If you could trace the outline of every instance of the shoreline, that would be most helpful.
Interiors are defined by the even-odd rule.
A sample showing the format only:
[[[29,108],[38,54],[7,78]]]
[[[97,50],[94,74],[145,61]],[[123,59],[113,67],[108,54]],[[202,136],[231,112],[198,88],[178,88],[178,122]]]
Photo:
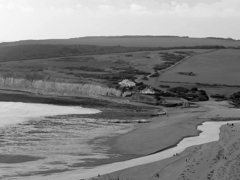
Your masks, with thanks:
[[[239,139],[240,131],[240,125],[239,120],[232,128],[230,125],[224,124],[219,127],[219,137],[217,141],[191,146],[187,148],[179,154],[179,156],[172,157],[155,162],[147,164],[137,166],[125,169],[104,175],[103,175],[94,179],[101,180],[106,178],[108,179],[117,177],[121,179],[125,179],[130,178],[133,180],[146,180],[159,179],[164,180],[175,179],[179,178],[182,179],[196,179],[197,176],[201,180],[206,180],[209,174],[201,172],[210,172],[212,169],[214,172],[215,178],[220,180],[221,173],[231,176],[239,177],[239,173],[237,172],[232,173],[228,171],[222,172],[224,166],[230,166],[234,163],[228,163],[231,161],[238,163],[239,159],[239,148],[235,145],[240,143]],[[227,121],[223,123],[231,123],[236,121]],[[232,154],[235,147],[236,153]],[[201,167],[201,163],[205,165]],[[191,170],[190,172],[189,167]],[[225,164],[222,163],[225,162]]]
[[[57,105],[69,107],[70,106],[77,108],[79,105],[83,108],[90,108],[97,109],[100,113],[95,114],[69,115],[71,116],[75,116],[78,118],[92,118],[97,120],[102,118],[106,118],[106,120],[113,118],[111,114],[116,113],[114,115],[116,119],[130,119],[128,118],[137,119],[140,117],[149,119],[152,118],[149,113],[144,112],[146,111],[148,111],[149,107],[140,107],[128,105],[112,103],[105,101],[100,101],[102,100],[97,101],[94,99],[89,98],[85,98],[75,99],[75,97],[63,97],[41,96],[31,93],[21,92],[17,91],[11,92],[0,90],[0,101],[9,103],[13,102],[20,103],[29,103],[51,105]],[[97,166],[98,165],[105,164],[136,158],[136,156],[132,155],[125,154],[118,157],[98,159],[87,159],[84,163],[80,164],[75,167],[83,165],[87,167]],[[121,134],[118,134],[113,137],[108,137],[104,136],[99,139],[104,139],[104,143],[108,146],[112,144],[108,141],[114,141],[117,136],[121,136]],[[114,150],[107,150],[111,154],[122,154]],[[4,162],[6,163],[11,161],[11,155],[7,155],[8,157]],[[128,126],[134,126],[134,130],[138,124],[125,124]],[[133,112],[132,109],[137,109],[135,108],[139,109],[143,112]],[[66,115],[57,115],[57,117],[63,117]],[[92,142],[86,144],[94,145],[96,142],[90,143]],[[113,124],[114,126],[118,126],[118,122]],[[118,109],[117,114],[114,110]],[[19,158],[19,162],[21,162],[21,158]],[[96,138],[90,141],[95,141]],[[86,107],[85,104],[89,104]],[[21,155],[18,157],[22,157]],[[17,163],[18,161],[14,162]],[[129,113],[126,112],[129,111]]]
[[[99,164],[106,164],[112,163],[121,160],[126,160],[133,159],[138,157],[142,157],[162,151],[168,149],[173,146],[177,144],[183,139],[187,137],[191,137],[198,136],[200,131],[195,128],[204,122],[215,118],[217,122],[216,115],[221,111],[220,117],[228,120],[230,118],[223,113],[227,112],[231,112],[236,110],[234,109],[230,109],[226,102],[215,102],[211,101],[209,102],[197,103],[200,105],[197,109],[186,108],[188,109],[169,109],[169,116],[162,116],[150,118],[150,123],[144,124],[138,124],[134,125],[134,129],[128,133],[115,137],[102,137],[107,141],[103,142],[107,144],[111,147],[111,152],[117,152],[125,158],[118,158],[112,161],[111,160],[107,160],[103,163],[103,161],[99,161]],[[162,138],[164,134],[170,134],[174,134],[166,141]],[[116,105],[117,108],[121,107],[122,108],[129,105],[117,104]],[[80,105],[74,101],[72,101],[68,96],[67,104],[71,102]],[[237,112],[236,115],[231,118],[236,118],[240,117]],[[97,105],[93,105],[92,107],[91,104],[87,106],[93,108]],[[108,101],[106,105],[112,108]],[[57,97],[46,97],[52,99]],[[87,101],[92,98],[87,98],[86,101]],[[98,106],[102,106],[101,102]],[[142,147],[143,143],[146,147]],[[94,104],[96,101],[94,98]],[[83,104],[82,107],[86,107]],[[96,167],[96,164],[92,165]],[[176,129],[178,130],[176,133]],[[32,96],[36,97],[35,95]]]
[[[146,174],[146,169],[151,171],[153,165],[166,161],[176,161],[176,158],[183,159],[187,156],[183,155],[190,149],[198,149],[195,147],[203,146],[207,144],[217,142],[221,137],[218,132],[222,132],[222,125],[225,125],[226,122],[218,122],[219,124],[215,122],[206,122],[198,128],[203,130],[203,134],[197,137],[200,141],[195,141],[196,137],[183,139],[186,142],[181,142],[178,148],[174,149],[170,149],[170,152],[165,152],[145,157],[142,157],[128,161],[115,163],[101,166],[93,168],[94,169],[72,171],[72,173],[67,172],[62,174],[58,174],[47,176],[47,178],[56,179],[66,179],[66,178],[74,180],[75,179],[96,179],[101,180],[106,178],[110,179],[111,176],[113,179],[122,177],[126,178],[128,177],[122,176],[126,172],[131,171],[135,172],[135,169],[142,169]],[[209,131],[209,126],[215,126],[215,132]],[[38,176],[34,178],[40,180],[46,179],[42,176]],[[111,173],[102,176],[101,172],[102,173],[107,171]],[[177,151],[178,156],[173,157],[172,155],[176,153]],[[186,149],[182,144],[186,143]],[[97,174],[101,174],[98,178]],[[142,176],[141,180],[145,179]],[[94,171],[95,176],[92,175]],[[138,178],[139,179],[139,174],[137,174]],[[154,176],[158,178],[160,176]],[[138,179],[134,177],[134,180]],[[129,178],[133,179],[131,176]],[[140,174],[142,174],[141,170]],[[194,140],[189,139],[195,139]],[[210,136],[210,141],[209,139]]]
[[[240,112],[238,109],[234,109],[228,106],[226,102],[209,102],[204,106],[209,108],[209,110],[200,117],[199,116],[199,120],[202,122],[199,122],[199,125],[203,124],[205,122],[222,122],[227,123],[230,121],[234,121],[232,122],[239,121],[240,119]],[[137,174],[136,169],[139,171],[143,170],[141,167],[141,166],[145,168],[149,167],[150,166],[154,169],[150,164],[145,164],[147,165],[143,165],[130,168],[118,171],[105,175],[97,179],[101,180],[102,178],[103,177],[109,178],[110,177],[119,177],[132,178],[131,176],[125,176],[125,174],[128,174],[133,176],[133,178],[135,174]],[[170,157],[170,159],[168,158],[155,163],[157,166],[158,167],[162,166],[166,162],[172,161]],[[218,112],[219,114],[219,110],[221,112],[220,114],[221,118],[217,117],[218,118],[215,117]],[[175,144],[170,147],[164,148],[167,149],[172,149],[170,148],[177,145]],[[236,115],[230,117],[227,115],[231,114]],[[217,105],[216,104],[218,105],[217,108],[212,108]],[[212,107],[210,109],[209,107],[209,103]],[[185,151],[188,151],[188,148],[184,151],[185,154]],[[138,178],[143,179],[145,178],[140,178],[140,176],[138,176]],[[124,174],[124,176],[119,176],[122,174]],[[160,153],[163,150],[159,150]],[[194,148],[194,145],[193,147],[189,147],[190,148]],[[162,168],[163,168],[166,166],[164,165]],[[205,103],[201,103],[199,104],[203,104]],[[135,180],[135,178],[132,179]],[[109,177],[107,176],[110,175]]]

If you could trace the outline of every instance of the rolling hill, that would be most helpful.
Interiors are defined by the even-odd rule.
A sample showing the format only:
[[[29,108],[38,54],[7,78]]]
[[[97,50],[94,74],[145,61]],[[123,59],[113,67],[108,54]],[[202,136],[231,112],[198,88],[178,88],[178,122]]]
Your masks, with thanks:
[[[87,45],[108,46],[115,46],[138,47],[168,47],[191,46],[215,46],[236,47],[240,47],[240,41],[229,38],[228,39],[211,37],[207,38],[191,38],[187,37],[169,36],[95,36],[91,37],[85,37],[66,39],[59,39],[37,40],[29,40],[19,41],[7,43],[1,43],[0,46],[13,46],[17,45],[38,44],[46,44],[77,45]]]

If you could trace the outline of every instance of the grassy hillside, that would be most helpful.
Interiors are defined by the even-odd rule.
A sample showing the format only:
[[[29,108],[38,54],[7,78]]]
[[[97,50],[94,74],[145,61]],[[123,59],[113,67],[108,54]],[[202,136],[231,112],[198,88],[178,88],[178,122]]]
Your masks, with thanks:
[[[5,46],[0,46],[0,61],[12,61],[19,60],[40,59],[58,57],[64,57],[73,56],[101,54],[117,53],[126,52],[136,51],[149,50],[156,50],[159,48],[153,48],[133,47],[111,46],[106,47],[106,46],[81,45],[63,45],[35,44],[29,44],[27,45]]]
[[[60,45],[40,44],[30,44],[26,45],[6,46],[0,46],[0,61],[11,61],[22,60],[39,59],[59,57],[66,57],[73,56],[90,55],[101,54],[122,53],[128,52],[147,51],[152,51],[159,50],[172,49],[173,48],[151,47],[135,47],[113,46],[106,46],[84,45]],[[176,47],[179,49],[183,48],[186,49],[190,48],[197,49],[207,49],[226,48],[223,46],[196,46],[192,47]]]
[[[240,73],[239,69],[240,65],[240,50],[226,49],[224,50],[219,50],[204,54],[197,55],[191,58],[172,69],[162,74],[158,80],[160,81],[181,82],[194,83],[199,82],[197,83],[211,84],[211,85],[215,84],[236,85],[240,86],[240,79],[239,81]],[[181,72],[191,72],[194,74],[193,76],[181,74],[178,74]]]
[[[162,81],[219,84],[240,85],[236,77],[240,75],[237,69],[239,66],[239,55],[240,41],[231,39],[213,38],[199,38],[155,36],[125,36],[121,37],[90,37],[61,40],[39,40],[23,41],[8,43],[0,43],[0,72],[8,73],[13,72],[27,72],[44,74],[52,77],[63,78],[89,83],[102,84],[106,84],[110,86],[115,86],[123,79],[138,79],[145,83],[153,86],[157,88],[162,85]],[[163,70],[170,68],[183,60],[189,56],[193,57],[162,74]],[[213,49],[218,51],[215,51],[210,53]]]
[[[154,73],[156,68],[166,67],[170,64],[177,62],[179,57],[183,58],[189,54],[196,54],[203,53],[210,50],[191,49],[187,49],[181,50],[170,50],[148,51],[135,52],[121,53],[98,55],[77,56],[73,57],[69,57],[45,58],[39,59],[21,60],[21,51],[18,53],[20,57],[15,56],[13,57],[17,58],[13,61],[0,61],[0,73],[7,74],[13,72],[28,73],[32,73],[43,74],[51,77],[62,78],[66,79],[69,81],[90,83],[99,84],[105,84],[109,86],[117,86],[119,82],[126,78],[134,80],[132,79],[142,78]],[[49,53],[53,53],[51,49],[48,49]],[[30,54],[26,50],[26,54],[29,55]]]
[[[235,40],[231,39],[215,38],[190,38],[186,37],[168,36],[115,36],[111,37],[92,37],[74,38],[70,39],[40,40],[31,40],[21,41],[10,43],[4,43],[0,44],[0,46],[12,45],[35,44],[51,44],[74,45],[88,45],[109,46],[116,46],[139,47],[165,47],[188,46],[216,46],[214,45],[230,47],[228,46],[235,47],[240,47],[240,41]]]

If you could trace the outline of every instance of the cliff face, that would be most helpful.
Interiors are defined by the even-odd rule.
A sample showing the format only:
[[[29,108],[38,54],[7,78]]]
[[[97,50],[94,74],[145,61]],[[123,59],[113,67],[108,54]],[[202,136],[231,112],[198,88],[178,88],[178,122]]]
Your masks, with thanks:
[[[88,84],[84,83],[76,82],[69,82],[65,79],[54,78],[48,77],[41,75],[25,75],[21,74],[21,75],[14,74],[8,75],[4,74],[0,74],[0,87],[11,88],[25,90],[32,92],[47,94],[66,95],[81,95],[81,94],[93,96],[101,95],[108,96],[116,96],[118,97],[122,95],[122,91],[118,90],[114,88],[105,87],[101,85]]]

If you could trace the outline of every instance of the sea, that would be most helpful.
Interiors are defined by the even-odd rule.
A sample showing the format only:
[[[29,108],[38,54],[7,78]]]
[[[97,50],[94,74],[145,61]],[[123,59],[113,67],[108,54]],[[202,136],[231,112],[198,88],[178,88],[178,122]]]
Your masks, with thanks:
[[[134,125],[126,124],[118,124],[110,123],[98,119],[84,118],[80,118],[73,115],[84,114],[102,113],[99,110],[86,108],[75,106],[61,106],[45,104],[26,103],[16,102],[0,102],[0,179],[15,179],[27,177],[33,180],[35,175],[47,175],[75,170],[80,167],[83,168],[88,168],[86,162],[90,161],[100,161],[121,156],[118,154],[109,153],[111,148],[107,143],[103,143],[104,139],[121,135],[132,130]]]

